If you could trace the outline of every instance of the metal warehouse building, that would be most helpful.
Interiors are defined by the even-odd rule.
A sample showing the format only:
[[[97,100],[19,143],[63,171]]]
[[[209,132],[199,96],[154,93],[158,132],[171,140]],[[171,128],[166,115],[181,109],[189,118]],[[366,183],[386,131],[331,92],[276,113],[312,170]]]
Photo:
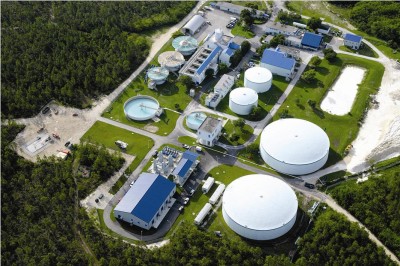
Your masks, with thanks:
[[[270,166],[279,172],[287,174],[298,175],[308,174],[316,171],[323,167],[328,158],[330,143],[326,132],[316,125],[305,120],[290,118],[288,119],[281,119],[270,124],[264,129],[261,135],[260,146],[260,153],[264,161]]]
[[[149,173],[141,173],[137,180],[114,209],[114,216],[118,219],[139,227],[149,230],[152,227],[157,228],[170,209],[169,207],[173,205],[175,199],[172,198],[176,190],[175,184],[161,175]]]
[[[224,193],[223,198],[222,212],[225,221],[232,230],[243,237],[254,240],[269,240],[277,238],[288,232],[295,224],[298,206],[297,198],[293,190],[284,181],[268,175],[254,174],[241,177],[228,185]]]

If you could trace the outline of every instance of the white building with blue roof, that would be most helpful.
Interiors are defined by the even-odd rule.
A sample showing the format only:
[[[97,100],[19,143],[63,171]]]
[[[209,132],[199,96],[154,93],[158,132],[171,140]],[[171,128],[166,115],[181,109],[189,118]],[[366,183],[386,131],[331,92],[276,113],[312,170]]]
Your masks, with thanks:
[[[319,49],[323,41],[323,36],[321,35],[309,32],[305,32],[303,37],[301,41],[302,48],[313,50],[315,50],[315,51]]]
[[[291,78],[294,73],[295,63],[296,63],[294,59],[287,56],[287,54],[280,51],[279,48],[275,48],[277,49],[265,49],[261,60],[260,66],[266,68],[272,72],[272,74],[274,74],[285,77],[286,78]]]
[[[206,37],[204,44],[200,47],[198,49],[181,69],[179,72],[179,74],[188,76],[192,78],[193,82],[200,84],[204,80],[206,76],[205,74],[208,68],[214,70],[214,74],[216,74],[218,70],[218,63],[223,62],[229,64],[230,58],[233,54],[233,50],[237,49],[237,43],[231,45],[233,37],[228,35],[224,35],[221,29],[216,29],[212,35]],[[221,54],[224,56],[221,59]]]
[[[193,171],[197,166],[199,163],[198,159],[199,155],[190,151],[185,151],[182,155],[182,156],[179,162],[172,173],[174,177],[174,182],[180,185],[181,186],[183,186]]]
[[[348,33],[347,32],[344,36],[344,45],[353,49],[358,50],[360,47],[362,41],[362,37],[360,36]]]
[[[159,174],[147,173],[141,173],[136,181],[114,209],[114,217],[120,220],[147,230],[152,228],[157,228],[174,203],[175,199],[172,198],[176,190],[176,185],[172,182]]]

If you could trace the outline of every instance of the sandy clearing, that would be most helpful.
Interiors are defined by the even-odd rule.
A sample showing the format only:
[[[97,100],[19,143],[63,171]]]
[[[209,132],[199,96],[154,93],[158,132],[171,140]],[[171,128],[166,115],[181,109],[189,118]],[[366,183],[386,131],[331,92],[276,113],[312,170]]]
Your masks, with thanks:
[[[358,90],[358,86],[362,81],[366,70],[358,67],[352,66],[346,66],[342,71],[339,77],[334,83],[332,87],[324,98],[321,104],[321,109],[331,114],[336,115],[344,115],[350,112]]]

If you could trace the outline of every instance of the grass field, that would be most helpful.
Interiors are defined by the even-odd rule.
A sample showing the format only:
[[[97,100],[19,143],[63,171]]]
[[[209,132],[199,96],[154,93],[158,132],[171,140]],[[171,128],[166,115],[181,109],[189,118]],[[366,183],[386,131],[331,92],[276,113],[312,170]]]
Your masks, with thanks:
[[[247,6],[245,5],[249,3],[253,4],[257,4],[258,6],[258,10],[265,10],[267,7],[265,1],[256,0],[254,1],[236,1],[232,2],[233,4],[241,6]]]
[[[259,99],[258,101],[258,105],[262,110],[262,118],[264,118],[272,108],[278,100],[288,86],[288,82],[282,77],[274,75],[271,88],[266,92],[258,94]],[[249,115],[244,116],[238,115],[230,110],[229,105],[229,98],[227,95],[220,103],[217,107],[218,111],[233,115],[239,117],[241,117],[248,120],[252,120]],[[241,75],[240,79],[237,83],[237,87],[244,87],[244,75]]]
[[[367,56],[375,58],[378,58],[378,54],[367,45],[368,44],[363,43],[361,48],[358,50],[354,50],[346,46],[340,46],[339,48],[340,50],[356,54]]]
[[[254,37],[256,35],[251,31],[247,30],[237,23],[232,29],[231,32],[231,34],[235,36],[240,36],[249,39]]]
[[[223,134],[219,139],[219,141],[225,144],[231,145],[235,145],[234,146],[243,144],[247,141],[249,140],[253,133],[254,129],[250,126],[246,124],[245,124],[243,128],[234,126],[233,122],[230,119],[225,125],[222,131],[224,133],[226,133],[226,138]],[[239,137],[239,139],[234,141],[231,140],[230,136],[232,136],[232,134],[237,134]]]
[[[158,86],[158,91],[150,90],[144,80],[144,75],[142,74],[133,81],[125,90],[106,111],[103,116],[125,124],[151,131],[150,127],[156,127],[157,131],[153,133],[161,135],[167,135],[172,132],[175,127],[179,114],[170,110],[164,110],[164,113],[160,116],[160,121],[156,122],[151,120],[147,121],[132,121],[126,118],[123,108],[125,102],[130,98],[137,95],[148,95],[153,97],[159,101],[161,108],[169,108],[175,110],[175,104],[178,103],[180,108],[183,110],[191,100],[191,98],[186,92],[185,86],[178,82],[173,74],[170,74],[168,81],[163,84]]]
[[[131,164],[125,172],[131,173],[140,163],[153,146],[154,142],[151,138],[123,129],[101,122],[97,121],[84,135],[81,139],[87,141],[91,143],[104,145],[106,147],[117,151],[121,151],[115,144],[115,140],[120,140],[128,143],[127,149],[122,152],[135,156],[135,158]],[[111,188],[110,193],[114,194],[123,185],[127,178],[122,175],[115,185]]]
[[[180,136],[178,139],[178,141],[184,144],[186,144],[191,146],[196,145],[196,139],[188,136]]]
[[[359,128],[358,123],[369,103],[369,95],[376,93],[380,85],[384,70],[384,67],[379,63],[372,61],[347,55],[340,54],[331,65],[327,60],[323,59],[321,65],[316,69],[317,75],[316,74],[317,81],[311,84],[308,84],[301,80],[297,84],[283,105],[288,107],[279,110],[278,114],[273,117],[277,120],[283,112],[287,112],[286,117],[293,117],[307,120],[316,124],[326,131],[330,139],[331,147],[328,163],[328,165],[332,164],[341,159],[346,146],[354,140],[358,133]],[[346,65],[353,65],[360,66],[366,69],[366,74],[361,84],[359,84],[359,89],[351,110],[348,115],[340,116],[332,115],[321,110],[319,105],[327,92],[331,87],[336,78],[339,76],[340,72]],[[312,100],[316,102],[316,107],[312,109],[307,100]]]

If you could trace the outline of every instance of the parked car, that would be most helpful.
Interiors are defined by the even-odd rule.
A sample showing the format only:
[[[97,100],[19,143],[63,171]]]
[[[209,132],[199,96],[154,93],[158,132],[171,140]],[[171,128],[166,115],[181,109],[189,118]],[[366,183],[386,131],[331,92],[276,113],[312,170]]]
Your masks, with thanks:
[[[313,189],[315,188],[315,185],[307,182],[305,182],[304,186],[308,188]]]
[[[196,146],[195,149],[197,152],[202,152],[202,147],[198,146]]]
[[[182,212],[184,208],[184,206],[180,206],[178,210],[180,212]]]
[[[211,22],[210,21],[206,21],[207,24],[211,25]]]
[[[184,199],[183,204],[186,205],[187,205],[188,201],[189,203],[189,198],[187,197],[185,198]]]
[[[182,144],[182,147],[186,149],[190,149],[190,146],[186,144]]]
[[[79,115],[76,113],[75,113],[71,116],[76,117]]]
[[[130,187],[132,187],[135,182],[136,181],[133,181],[130,183]]]
[[[157,157],[158,153],[157,149],[153,154],[152,157],[155,158]]]
[[[68,147],[70,145],[70,141],[68,141],[63,145],[66,147]]]
[[[99,203],[99,199],[97,197],[95,200],[96,203]]]
[[[189,194],[191,196],[193,196],[194,192],[195,194],[195,189],[192,189]]]

